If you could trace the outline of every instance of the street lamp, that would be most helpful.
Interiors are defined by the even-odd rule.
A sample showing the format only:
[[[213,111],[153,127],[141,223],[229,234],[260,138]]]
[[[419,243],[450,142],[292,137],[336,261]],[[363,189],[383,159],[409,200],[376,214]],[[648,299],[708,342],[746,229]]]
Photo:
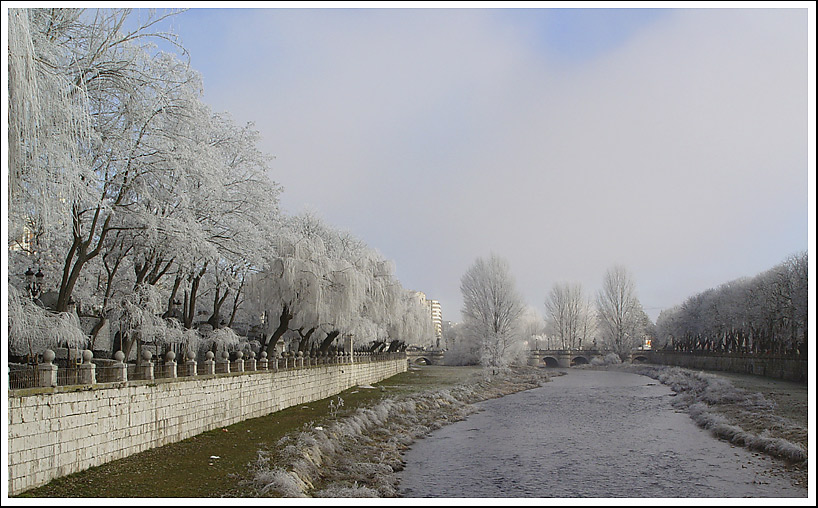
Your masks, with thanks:
[[[41,292],[44,275],[40,269],[35,273],[31,267],[24,273],[26,284],[26,288],[31,299],[37,298]]]

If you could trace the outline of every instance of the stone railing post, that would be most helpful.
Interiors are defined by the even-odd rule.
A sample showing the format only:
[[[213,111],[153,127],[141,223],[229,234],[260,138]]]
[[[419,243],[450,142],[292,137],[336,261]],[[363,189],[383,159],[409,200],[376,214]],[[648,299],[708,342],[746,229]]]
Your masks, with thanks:
[[[195,354],[192,350],[188,350],[186,354],[186,358],[187,358],[185,363],[186,371],[187,376],[197,376],[197,365],[195,359]]]
[[[217,363],[217,373],[229,373],[230,371],[229,353],[226,351],[222,351],[221,355],[221,359]]]
[[[348,334],[343,336],[343,348],[345,353],[349,354],[353,352],[353,336],[352,334]]]
[[[274,353],[273,362],[273,370],[278,372],[279,368],[279,359],[281,355],[277,352]]]
[[[165,356],[165,376],[168,378],[177,378],[177,363],[175,360],[176,354],[172,351],[168,351]]]
[[[43,354],[43,362],[37,366],[37,386],[42,387],[57,387],[57,366],[52,363],[56,356],[55,351],[48,349]]]
[[[80,366],[80,374],[79,383],[84,385],[87,384],[96,384],[96,378],[95,373],[96,365],[91,362],[93,355],[92,351],[88,350],[84,350],[82,354],[83,362]]]
[[[261,370],[266,370],[268,369],[268,365],[267,352],[265,351],[261,351],[260,353],[259,368]]]
[[[248,354],[248,359],[245,364],[246,370],[251,371],[256,371],[257,369],[257,363],[255,357],[255,352],[251,351]]]
[[[113,364],[112,369],[113,374],[112,377],[114,382],[123,382],[127,381],[127,364],[124,363],[125,355],[121,350],[114,353],[114,358],[117,363]]]
[[[206,351],[206,359],[204,362],[204,372],[201,373],[201,375],[214,375],[216,371],[215,366],[214,353],[211,351]]]
[[[241,351],[237,351],[236,354],[235,369],[231,369],[235,372],[242,372],[244,371],[244,367],[243,352]]]
[[[297,356],[298,363],[297,364],[298,368],[303,368],[304,366],[304,355],[302,351],[298,351]]]
[[[145,380],[154,380],[153,362],[151,362],[152,357],[152,353],[147,349],[143,349],[142,352],[143,363],[138,366],[139,372],[140,373],[139,378]]]

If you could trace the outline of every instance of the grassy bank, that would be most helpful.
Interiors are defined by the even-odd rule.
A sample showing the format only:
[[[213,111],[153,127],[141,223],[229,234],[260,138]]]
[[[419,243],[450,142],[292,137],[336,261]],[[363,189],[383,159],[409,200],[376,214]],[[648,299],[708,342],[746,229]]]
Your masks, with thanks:
[[[17,497],[83,497],[166,498],[181,497],[196,498],[256,495],[248,484],[254,472],[248,466],[257,462],[259,449],[266,449],[275,457],[279,441],[285,436],[306,428],[311,428],[353,413],[361,408],[374,406],[386,397],[398,397],[433,390],[447,389],[458,385],[478,382],[481,369],[470,367],[447,367],[425,366],[392,377],[371,387],[353,387],[334,397],[286,409],[263,417],[251,419],[226,427],[213,430],[182,441],[143,452],[55,480],[44,486],[26,492]],[[335,412],[340,397],[344,404]]]

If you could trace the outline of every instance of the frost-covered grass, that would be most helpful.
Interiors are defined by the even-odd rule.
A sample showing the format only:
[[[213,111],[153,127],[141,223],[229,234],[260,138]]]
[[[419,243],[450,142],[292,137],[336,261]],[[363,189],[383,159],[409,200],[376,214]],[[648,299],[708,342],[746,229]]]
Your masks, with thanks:
[[[471,367],[413,366],[409,371],[384,380],[369,388],[355,387],[329,398],[288,408],[266,416],[251,419],[201,434],[179,442],[152,449],[57,479],[44,486],[24,493],[19,497],[61,498],[74,497],[96,497],[199,498],[259,496],[258,490],[248,487],[247,481],[258,471],[258,450],[265,449],[268,469],[286,466],[280,459],[280,450],[276,445],[282,437],[300,432],[306,428],[328,428],[327,423],[332,421],[329,402],[343,399],[343,406],[337,414],[344,416],[354,413],[357,408],[374,406],[385,397],[396,397],[427,391],[444,389],[479,378],[480,369]],[[287,478],[279,478],[283,489]],[[264,495],[279,496],[271,490]],[[220,456],[218,460],[211,460],[210,456]]]
[[[764,397],[761,393],[749,392],[735,386],[728,380],[717,375],[678,367],[647,365],[628,365],[623,367],[632,372],[648,376],[668,386],[678,395],[673,405],[686,409],[696,424],[708,430],[715,436],[740,446],[797,464],[807,465],[808,455],[806,446],[783,437],[782,429],[803,433],[806,445],[806,429],[791,421],[787,421],[775,415],[776,403]],[[758,433],[747,430],[741,426],[748,427],[744,422],[751,423],[755,427],[759,427],[759,421],[764,423]]]
[[[321,426],[306,426],[299,431],[284,436],[274,447],[280,452],[274,466],[267,465],[266,452],[262,451],[256,465],[251,483],[260,496],[302,497],[396,497],[398,493],[396,472],[402,470],[404,465],[401,455],[415,440],[444,425],[461,420],[476,410],[471,403],[539,386],[549,378],[543,369],[523,368],[492,379],[477,378],[472,382],[444,389],[385,398],[371,407],[360,407]]]

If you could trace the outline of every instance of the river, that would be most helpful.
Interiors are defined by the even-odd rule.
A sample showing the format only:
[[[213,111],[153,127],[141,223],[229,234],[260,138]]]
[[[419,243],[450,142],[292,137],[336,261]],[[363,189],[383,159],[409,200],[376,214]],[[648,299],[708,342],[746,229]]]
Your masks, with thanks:
[[[505,498],[805,498],[808,490],[793,486],[786,476],[770,474],[773,459],[718,440],[696,425],[685,412],[674,409],[671,389],[648,377],[617,371],[565,369],[566,375],[556,377],[542,387],[479,403],[480,411],[459,422],[444,427],[415,443],[404,455],[406,466],[400,477],[402,497]]]

